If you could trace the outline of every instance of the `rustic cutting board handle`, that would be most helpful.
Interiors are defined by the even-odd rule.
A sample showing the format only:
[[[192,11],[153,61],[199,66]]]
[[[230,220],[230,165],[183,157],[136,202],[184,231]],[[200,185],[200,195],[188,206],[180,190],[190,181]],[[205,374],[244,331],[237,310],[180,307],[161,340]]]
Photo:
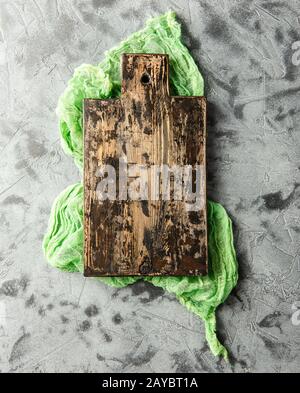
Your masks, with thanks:
[[[132,97],[145,95],[150,92],[155,93],[155,95],[169,96],[169,62],[168,55],[152,55],[154,54],[146,55],[124,54],[122,57],[122,95],[125,94]]]

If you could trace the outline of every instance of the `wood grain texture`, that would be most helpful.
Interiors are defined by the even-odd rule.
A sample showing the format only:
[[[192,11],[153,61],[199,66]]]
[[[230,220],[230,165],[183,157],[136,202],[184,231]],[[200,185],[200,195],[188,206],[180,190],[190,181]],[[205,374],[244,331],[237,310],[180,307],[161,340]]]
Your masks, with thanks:
[[[122,94],[120,98],[107,100],[89,99],[84,100],[84,189],[85,193],[84,206],[85,254],[84,271],[85,276],[163,275],[199,275],[207,273],[206,185],[205,176],[206,103],[205,97],[178,97],[169,95],[169,67],[167,55],[125,54],[122,59]],[[141,164],[149,177],[149,190],[154,188],[153,165],[201,165],[202,169],[201,193],[204,201],[202,208],[198,211],[187,211],[185,201],[175,200],[171,190],[171,200],[154,200],[150,197],[146,200],[109,200],[99,201],[96,191],[99,180],[98,170],[102,165],[109,164],[117,169],[117,180],[120,174],[118,163],[120,158],[125,160],[129,164]],[[136,181],[134,174],[129,180],[128,187]],[[124,191],[117,188],[117,195]]]

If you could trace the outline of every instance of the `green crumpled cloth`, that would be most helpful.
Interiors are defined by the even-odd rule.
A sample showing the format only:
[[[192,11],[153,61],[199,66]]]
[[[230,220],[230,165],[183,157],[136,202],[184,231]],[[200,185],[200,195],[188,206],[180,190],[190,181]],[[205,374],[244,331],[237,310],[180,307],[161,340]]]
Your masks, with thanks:
[[[132,35],[117,47],[107,52],[103,61],[97,65],[85,64],[76,69],[65,91],[59,100],[57,111],[60,119],[60,129],[62,144],[65,152],[73,157],[78,167],[82,170],[83,158],[82,104],[83,98],[112,98],[120,95],[120,57],[122,53],[168,53],[170,60],[170,80],[172,93],[178,95],[203,95],[204,87],[202,76],[187,49],[181,42],[181,30],[172,11],[150,20],[144,29]],[[200,277],[106,277],[98,280],[115,287],[124,287],[139,280],[145,280],[174,294],[185,307],[200,317],[205,323],[206,339],[213,354],[227,358],[227,351],[219,341],[216,335],[216,309],[219,304],[223,303],[237,282],[237,264],[233,241],[231,221],[223,207],[217,203],[208,201],[208,243],[209,271],[208,275]],[[68,272],[83,272],[83,187],[81,182],[70,186],[59,195],[53,205],[50,217],[48,230],[44,238],[43,245],[45,256],[52,266]]]

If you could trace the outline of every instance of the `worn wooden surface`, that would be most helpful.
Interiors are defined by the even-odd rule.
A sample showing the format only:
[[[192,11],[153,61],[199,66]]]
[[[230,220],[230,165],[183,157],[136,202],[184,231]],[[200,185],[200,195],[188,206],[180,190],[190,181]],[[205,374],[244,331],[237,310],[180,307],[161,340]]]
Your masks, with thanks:
[[[117,170],[119,158],[127,158],[128,164],[143,164],[149,172],[152,164],[183,165],[188,164],[205,166],[206,103],[204,97],[177,97],[169,95],[169,70],[168,57],[164,55],[143,55],[129,54],[122,57],[122,96],[118,99],[108,100],[86,99],[84,103],[84,148],[85,158],[84,179],[85,199],[84,203],[85,257],[84,275],[89,276],[155,275],[198,275],[207,273],[207,251],[206,202],[201,210],[189,212],[185,210],[185,201],[168,200],[154,200],[135,201],[129,200],[99,201],[96,195],[98,180],[97,171],[101,165],[112,164]],[[205,171],[201,186],[202,195],[205,201]]]

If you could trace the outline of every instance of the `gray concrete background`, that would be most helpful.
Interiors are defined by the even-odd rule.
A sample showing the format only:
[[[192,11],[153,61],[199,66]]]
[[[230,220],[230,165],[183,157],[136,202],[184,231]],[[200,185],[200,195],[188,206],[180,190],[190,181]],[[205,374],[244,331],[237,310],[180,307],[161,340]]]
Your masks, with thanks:
[[[300,161],[299,105],[300,67],[292,64],[292,44],[300,39],[300,4],[298,0],[284,1],[215,1],[211,0],[141,1],[0,0],[0,116],[0,344],[0,371],[29,372],[59,371],[69,372],[295,372],[300,370],[300,328],[294,308],[300,300],[299,288],[300,268],[300,179],[299,175]],[[55,111],[56,103],[75,67],[84,62],[95,63],[102,59],[104,51],[143,26],[146,19],[170,9],[176,11],[183,26],[184,42],[190,49],[206,80],[206,93],[209,99],[208,158],[208,196],[224,205],[233,219],[240,270],[239,285],[218,313],[220,336],[232,355],[232,364],[226,364],[212,356],[205,342],[203,323],[179,304],[173,296],[144,283],[117,290],[77,274],[62,273],[48,266],[42,254],[41,243],[46,228],[52,202],[59,192],[80,178],[73,162],[61,150]]]

